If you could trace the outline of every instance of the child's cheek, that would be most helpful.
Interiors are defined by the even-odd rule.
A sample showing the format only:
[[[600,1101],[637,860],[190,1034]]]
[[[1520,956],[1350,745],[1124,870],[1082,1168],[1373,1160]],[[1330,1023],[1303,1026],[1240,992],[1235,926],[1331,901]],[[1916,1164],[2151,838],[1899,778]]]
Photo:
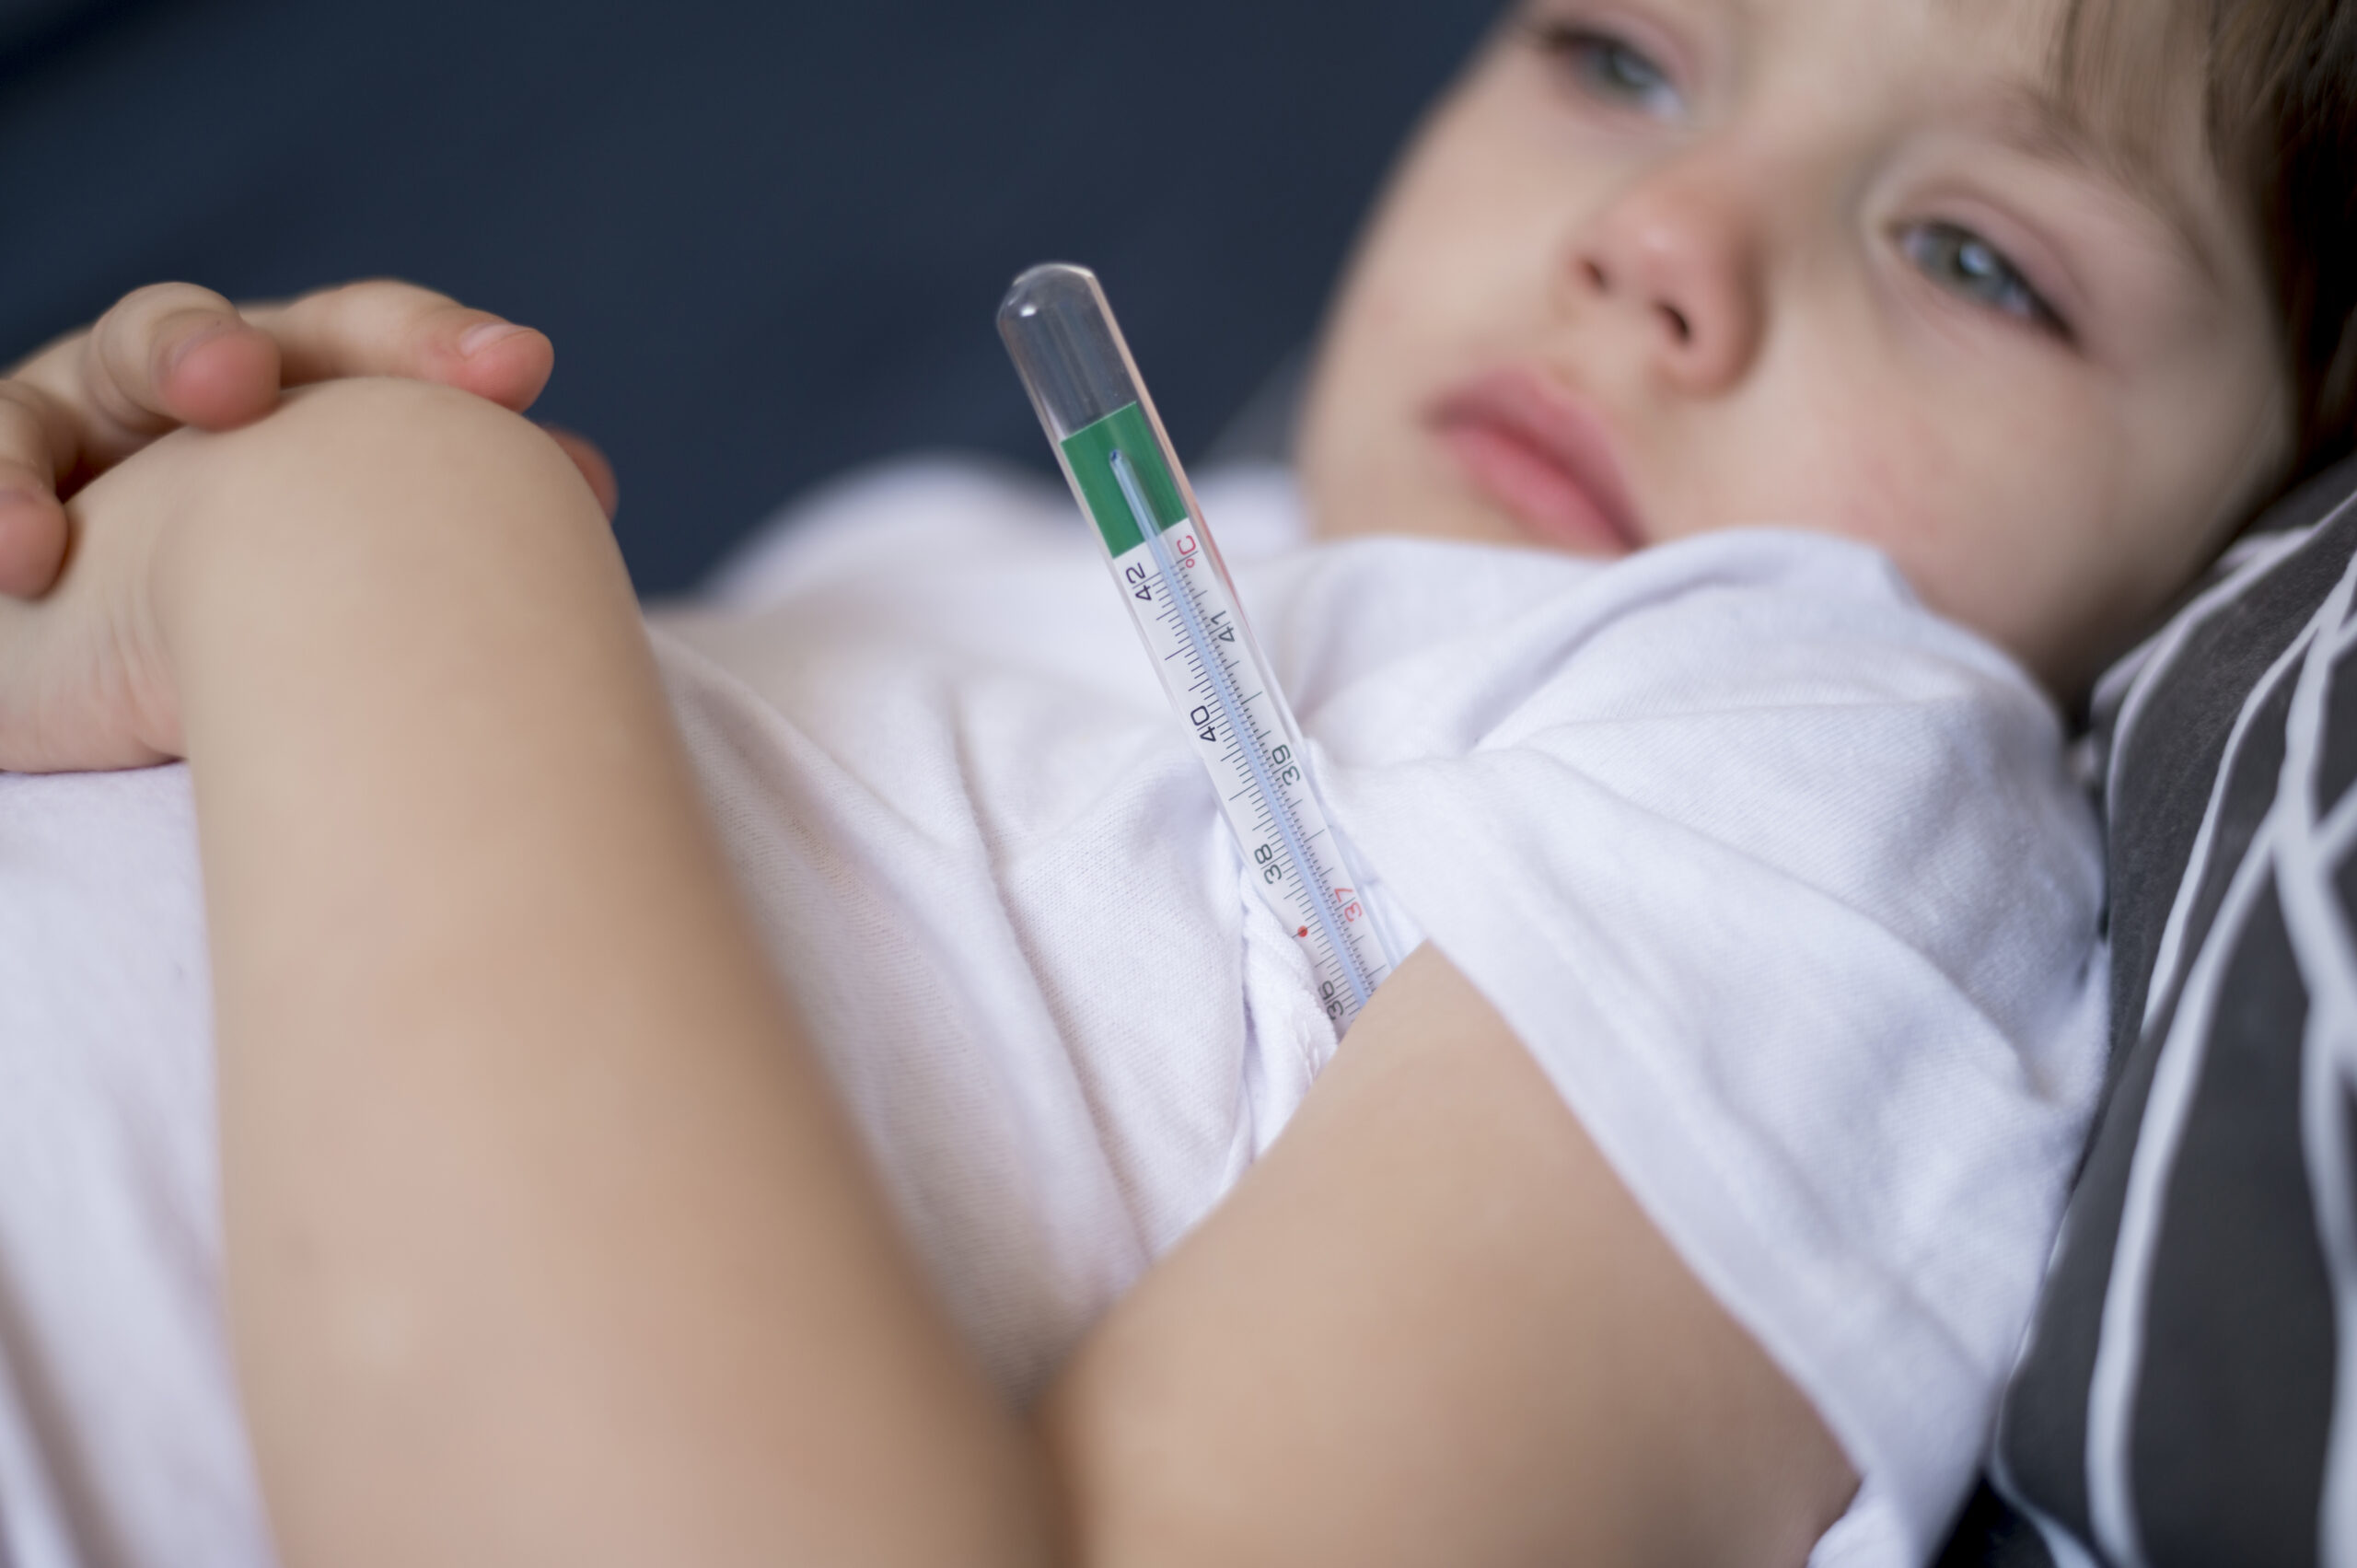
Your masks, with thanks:
[[[1879,496],[1890,517],[1890,551],[1927,604],[1990,637],[2032,666],[2050,666],[2088,621],[2105,613],[2085,570],[2096,540],[2105,529],[2110,504],[2098,477],[2112,460],[2112,427],[2086,398],[2033,377],[2015,387],[2010,399],[1959,405],[1931,400],[1906,419],[1883,418],[1884,439],[1862,479],[1862,493]]]

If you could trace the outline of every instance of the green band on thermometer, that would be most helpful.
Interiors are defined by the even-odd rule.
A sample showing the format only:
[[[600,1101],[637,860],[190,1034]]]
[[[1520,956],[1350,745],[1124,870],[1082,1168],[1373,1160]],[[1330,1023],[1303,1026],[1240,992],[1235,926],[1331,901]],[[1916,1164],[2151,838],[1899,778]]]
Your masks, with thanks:
[[[1231,580],[1092,273],[1051,263],[1019,276],[999,314],[1003,336],[1080,504],[1094,524],[1126,605],[1236,837],[1244,874],[1308,958],[1321,1004],[1340,1031],[1347,1028],[1397,961],[1310,777],[1309,750],[1242,614]]]
[[[1144,540],[1113,473],[1110,458],[1117,449],[1132,456],[1147,507],[1163,530],[1187,518],[1187,504],[1157,453],[1155,442],[1142,408],[1134,402],[1073,434],[1061,443],[1064,461],[1086,513],[1096,524],[1110,555],[1118,558]]]

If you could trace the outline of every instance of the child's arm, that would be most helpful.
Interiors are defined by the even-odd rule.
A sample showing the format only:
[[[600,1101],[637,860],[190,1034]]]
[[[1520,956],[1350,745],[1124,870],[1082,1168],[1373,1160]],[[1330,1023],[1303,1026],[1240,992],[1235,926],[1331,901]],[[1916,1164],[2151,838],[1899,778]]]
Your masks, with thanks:
[[[1226,1200],[1114,1310],[1069,1363],[1045,1403],[1042,1422],[1086,1563],[1348,1563],[1363,1568],[1562,1563],[1798,1564],[1847,1505],[1857,1478],[1807,1401],[1669,1249],[1507,1026],[1444,957],[1426,947],[1387,980],[1276,1144]]]
[[[521,412],[537,399],[553,367],[552,349],[544,335],[410,285],[374,280],[318,292],[285,304],[238,308],[213,292],[182,283],[147,286],[125,297],[93,327],[52,343],[0,378],[0,593],[28,598],[48,588],[64,555],[68,537],[61,498],[173,427],[232,430],[269,412],[283,389],[348,377],[395,376],[455,386]],[[611,476],[593,447],[566,439],[611,513]]]
[[[90,485],[72,504],[87,545],[42,603],[0,606],[0,742],[12,683],[73,684],[75,657],[126,657],[184,742],[196,779],[215,974],[231,1307],[248,1412],[287,1562],[1797,1562],[1852,1483],[1815,1414],[1667,1251],[1492,1013],[1437,958],[1413,960],[1384,989],[1271,1157],[1082,1349],[1035,1430],[998,1407],[922,1285],[737,905],[663,702],[620,563],[588,489],[540,434],[481,401],[404,382],[321,387],[233,435],[175,435]]]
[[[599,507],[578,473],[536,428],[479,399],[409,381],[347,380],[297,393],[278,413],[226,435],[180,431],[99,477],[69,504],[83,543],[44,599],[0,605],[0,747],[33,736],[95,681],[141,691],[133,742],[188,755],[198,805],[214,970],[230,1308],[248,1417],[287,1562],[1016,1562],[1035,1554],[1049,1516],[1028,1443],[970,1367],[915,1275],[737,906],[660,692],[627,579]],[[75,747],[121,748],[125,737],[72,725]]]

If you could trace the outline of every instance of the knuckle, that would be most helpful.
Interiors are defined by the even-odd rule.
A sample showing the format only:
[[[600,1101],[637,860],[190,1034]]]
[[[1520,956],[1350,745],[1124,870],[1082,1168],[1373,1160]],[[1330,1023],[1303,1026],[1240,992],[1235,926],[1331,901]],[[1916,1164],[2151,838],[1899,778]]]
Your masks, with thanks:
[[[225,311],[232,308],[222,296],[196,285],[180,282],[164,282],[145,285],[123,296],[107,313],[100,325],[148,324],[188,311]]]
[[[154,317],[142,320],[103,321],[85,350],[79,397],[91,413],[124,432],[148,433],[160,427],[158,416],[145,406],[150,367],[155,359]]]
[[[378,277],[351,282],[330,293],[337,309],[369,319],[402,323],[452,304],[447,297],[407,281],[387,277]]]
[[[0,380],[0,461],[14,461],[52,480],[62,459],[70,459],[71,454],[63,452],[59,434],[60,415],[55,404],[47,393],[19,379]]]
[[[167,345],[237,315],[234,307],[221,296],[192,284],[167,283],[148,285],[127,296],[99,321],[84,350],[84,393],[96,412],[128,431],[149,433],[165,426],[155,402]]]
[[[274,334],[296,351],[296,379],[314,381],[359,373],[413,372],[421,338],[434,336],[426,326],[454,308],[447,298],[398,279],[370,278],[341,285],[301,297],[275,318]]]
[[[349,280],[321,291],[322,296],[348,300],[401,296],[414,290],[416,286],[405,279],[385,274]]]
[[[54,402],[47,393],[29,382],[17,378],[0,379],[0,418],[20,418],[45,424]]]

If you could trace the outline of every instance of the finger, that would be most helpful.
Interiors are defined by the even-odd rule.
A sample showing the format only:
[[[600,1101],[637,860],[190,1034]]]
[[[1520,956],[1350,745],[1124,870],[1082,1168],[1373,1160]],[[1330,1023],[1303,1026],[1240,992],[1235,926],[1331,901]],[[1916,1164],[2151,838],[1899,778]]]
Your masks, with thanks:
[[[188,423],[226,429],[266,412],[277,392],[278,366],[276,348],[220,296],[191,285],[168,284],[145,287],[123,297],[84,337],[62,343],[27,365],[17,377],[45,391],[69,423],[75,456],[55,464],[59,479],[106,467],[174,425]]]
[[[210,430],[231,430],[262,416],[275,406],[281,377],[281,354],[270,336],[240,320],[192,334],[164,347],[158,401],[163,412],[185,424]]]
[[[617,515],[619,505],[618,482],[610,462],[596,444],[576,433],[553,425],[542,425],[543,430],[565,453],[581,471],[610,521]]]
[[[56,400],[30,379],[21,375],[0,382],[0,486],[29,485],[42,491],[52,491],[60,472],[71,470],[79,460],[78,435],[74,420]]]
[[[0,596],[27,598],[41,596],[54,582],[64,559],[68,530],[64,508],[47,489],[13,487],[0,490]]]
[[[139,289],[120,301],[91,329],[75,378],[49,389],[82,419],[85,463],[108,464],[175,425],[189,422],[224,428],[249,422],[269,409],[277,392],[277,355],[266,338],[244,322],[233,305],[217,294],[189,284],[164,284]]]
[[[246,319],[273,336],[283,357],[282,377],[288,387],[348,377],[388,376],[456,386],[520,412],[537,399],[553,368],[553,347],[544,335],[426,289],[397,281],[374,280],[315,293],[284,305],[249,308]]]
[[[65,516],[54,494],[56,464],[60,455],[72,461],[72,440],[63,414],[42,391],[19,380],[0,381],[0,595],[29,598],[46,591],[63,562],[67,536]]]

